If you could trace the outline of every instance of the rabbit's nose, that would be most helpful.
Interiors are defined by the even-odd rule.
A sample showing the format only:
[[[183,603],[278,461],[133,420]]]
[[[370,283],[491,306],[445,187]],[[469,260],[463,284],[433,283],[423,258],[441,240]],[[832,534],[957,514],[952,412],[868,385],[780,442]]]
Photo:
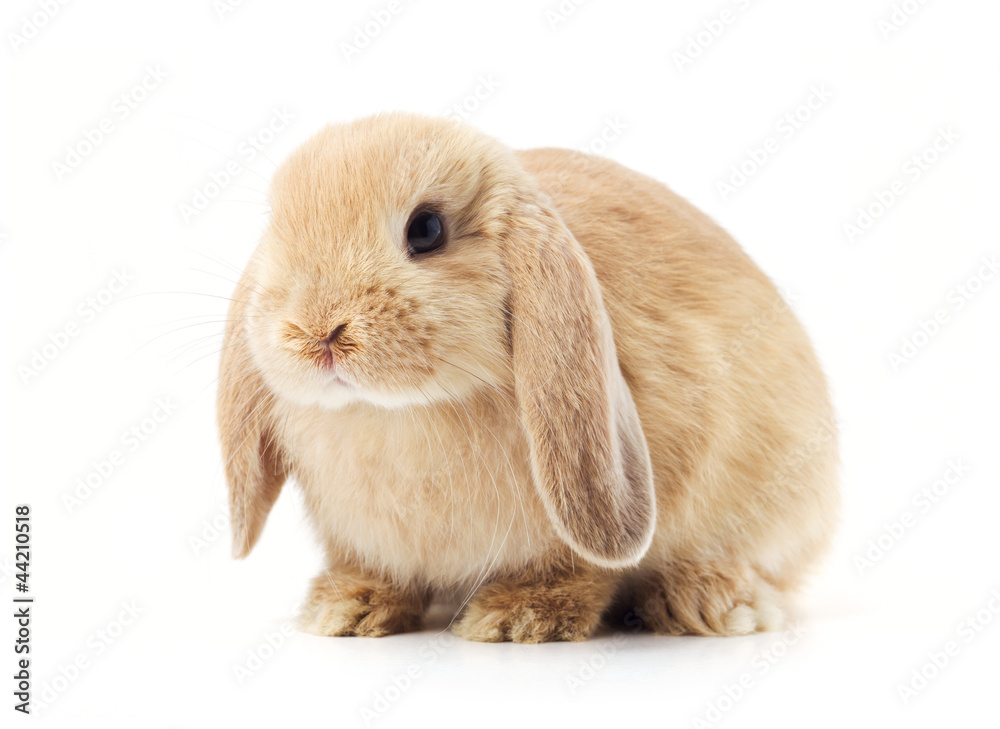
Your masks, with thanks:
[[[341,323],[333,328],[328,336],[321,340],[320,343],[323,347],[328,349],[337,343],[342,334],[347,327],[347,323]]]

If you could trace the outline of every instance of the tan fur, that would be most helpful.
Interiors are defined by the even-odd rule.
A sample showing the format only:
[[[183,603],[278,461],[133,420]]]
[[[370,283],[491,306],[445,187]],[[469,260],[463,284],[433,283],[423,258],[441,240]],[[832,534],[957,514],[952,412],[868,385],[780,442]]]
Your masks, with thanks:
[[[473,640],[488,642],[512,641],[524,643],[537,643],[555,640],[578,641],[588,639],[600,623],[602,615],[614,597],[618,580],[618,574],[582,562],[573,565],[564,560],[550,559],[542,565],[527,567],[512,575],[498,576],[479,590],[455,629],[460,636]]]
[[[330,567],[316,582],[302,620],[305,628],[323,634],[384,634],[413,628],[430,597],[465,606],[456,631],[470,639],[533,641],[587,638],[608,606],[627,623],[667,633],[738,634],[780,625],[782,595],[794,588],[828,541],[837,509],[835,429],[824,379],[805,334],[777,291],[725,232],[658,182],[603,159],[553,148],[517,153],[460,124],[391,114],[326,129],[296,152],[276,174],[272,191],[272,220],[234,296],[220,377],[219,418],[230,486],[235,556],[248,554],[287,475],[298,481]],[[413,259],[406,254],[405,227],[412,211],[428,205],[442,214],[450,237],[442,250]],[[333,346],[336,373],[323,368],[323,339],[344,324]]]
[[[413,630],[419,626],[423,613],[428,606],[429,592],[406,583],[393,583],[347,565],[341,565],[336,572],[336,579],[328,570],[315,578],[300,617],[300,626],[306,631],[321,635],[338,636],[351,635],[377,637]]]

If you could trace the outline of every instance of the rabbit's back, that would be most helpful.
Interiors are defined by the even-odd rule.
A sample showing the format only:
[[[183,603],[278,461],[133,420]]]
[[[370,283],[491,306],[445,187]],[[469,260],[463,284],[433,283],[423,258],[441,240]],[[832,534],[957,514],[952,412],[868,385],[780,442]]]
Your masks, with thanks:
[[[795,583],[802,569],[827,542],[836,513],[836,435],[826,382],[806,334],[778,290],[722,228],[660,182],[605,159],[559,148],[519,152],[522,164],[534,175],[592,261],[612,323],[620,365],[633,394],[649,445],[658,492],[659,529],[646,563],[715,551],[743,557],[778,584]]]

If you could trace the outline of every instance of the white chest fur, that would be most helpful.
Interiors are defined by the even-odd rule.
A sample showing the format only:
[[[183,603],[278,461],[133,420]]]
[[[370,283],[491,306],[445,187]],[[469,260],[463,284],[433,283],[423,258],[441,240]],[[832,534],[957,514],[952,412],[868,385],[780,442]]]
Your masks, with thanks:
[[[531,483],[527,443],[516,420],[494,403],[464,404],[390,410],[357,404],[335,411],[295,408],[284,413],[283,439],[319,535],[333,559],[348,558],[400,580],[412,581],[444,591],[467,589],[489,573],[520,564],[549,548],[556,538]]]

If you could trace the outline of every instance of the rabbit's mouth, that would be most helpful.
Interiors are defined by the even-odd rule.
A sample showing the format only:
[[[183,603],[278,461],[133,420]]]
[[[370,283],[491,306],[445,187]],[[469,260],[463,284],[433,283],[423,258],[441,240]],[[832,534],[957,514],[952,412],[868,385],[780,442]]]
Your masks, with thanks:
[[[356,389],[357,386],[346,378],[341,370],[337,369],[335,365],[331,369],[326,372],[326,384],[351,389]]]
[[[349,390],[358,391],[359,387],[345,370],[342,356],[329,348],[321,346],[311,359],[309,366],[315,366],[321,386],[325,388],[332,388],[336,391]]]

